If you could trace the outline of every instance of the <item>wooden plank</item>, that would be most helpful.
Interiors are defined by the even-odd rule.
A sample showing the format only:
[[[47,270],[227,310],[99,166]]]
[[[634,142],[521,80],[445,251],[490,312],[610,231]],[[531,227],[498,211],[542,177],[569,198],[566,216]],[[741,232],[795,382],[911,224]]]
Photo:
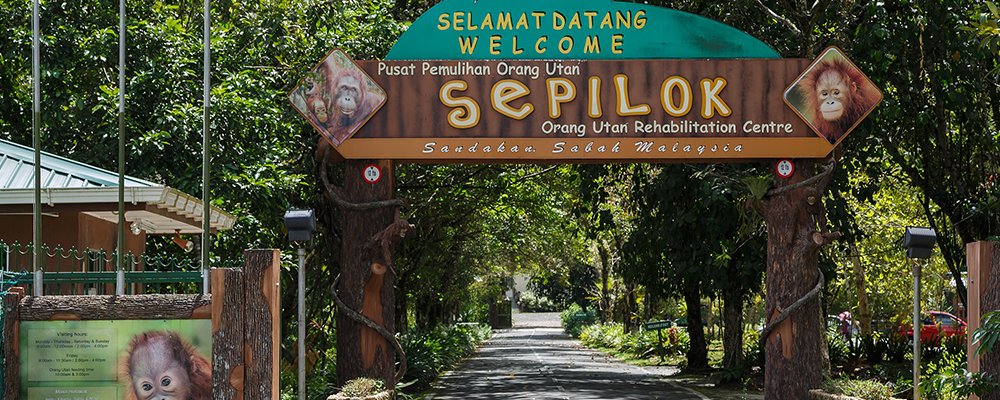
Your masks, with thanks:
[[[280,292],[279,279],[280,263],[278,250],[245,250],[245,282],[244,291],[245,319],[244,356],[246,365],[245,376],[245,399],[275,399],[280,398],[279,371],[280,309]]]
[[[211,295],[155,294],[114,296],[110,295],[91,296],[89,295],[26,297],[21,301],[20,321],[72,320],[117,320],[121,319],[140,320],[183,319],[210,319],[209,313],[204,312],[211,303]]]
[[[980,241],[967,244],[968,286],[968,309],[967,313],[968,351],[968,368],[971,373],[980,371],[981,358],[973,355],[977,346],[973,346],[971,333],[980,326],[981,315],[992,310],[984,306],[984,295],[988,290],[992,269],[991,263],[993,256],[994,244],[987,241]]]
[[[979,327],[982,314],[982,296],[990,277],[993,245],[989,242],[981,241],[967,244],[968,285],[967,290],[968,307],[967,314],[968,350],[967,355],[969,372],[976,372],[980,371],[980,358],[974,355],[976,347],[972,342],[972,333]]]
[[[12,292],[3,295],[2,302],[3,312],[2,343],[4,362],[4,378],[3,399],[15,399],[19,398],[20,382],[19,347],[19,323],[20,293]]]
[[[230,269],[212,269],[211,282],[211,290],[215,301],[212,302],[212,354],[213,398],[221,400],[242,400],[244,396],[244,377],[245,367],[244,352],[244,287],[245,275],[242,270]]]

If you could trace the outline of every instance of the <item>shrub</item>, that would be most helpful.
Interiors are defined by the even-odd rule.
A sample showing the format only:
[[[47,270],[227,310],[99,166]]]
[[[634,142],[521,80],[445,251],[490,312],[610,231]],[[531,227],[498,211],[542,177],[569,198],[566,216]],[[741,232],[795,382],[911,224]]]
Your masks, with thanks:
[[[942,354],[939,360],[928,363],[923,373],[924,377],[920,384],[921,390],[925,395],[925,399],[936,400],[964,400],[971,394],[981,394],[990,386],[990,382],[981,374],[973,374],[967,371],[965,358],[963,354],[951,354],[946,352]]]
[[[437,377],[440,372],[456,365],[459,361],[473,352],[478,344],[490,336],[491,332],[490,327],[480,324],[465,324],[452,326],[443,326],[424,332],[413,332],[401,338],[401,345],[406,353],[408,366],[406,375],[403,380],[408,381],[417,380],[422,386],[427,384]]]
[[[574,337],[579,337],[584,327],[597,323],[597,317],[595,312],[591,310],[584,311],[577,304],[572,304],[566,310],[561,313],[561,318],[564,329],[567,333]]]
[[[894,362],[903,362],[906,355],[911,353],[912,349],[909,338],[904,335],[897,332],[889,333],[885,341],[886,345],[886,350],[885,355],[888,360]]]
[[[625,341],[624,329],[620,323],[605,323],[603,324],[594,324],[584,327],[579,335],[581,342],[586,345],[592,347],[602,347],[616,350],[620,349]]]
[[[585,346],[607,348],[637,358],[647,357],[651,355],[664,356],[683,354],[689,348],[690,340],[686,332],[676,327],[663,330],[660,334],[663,338],[662,347],[656,331],[634,331],[626,334],[621,323],[605,323],[586,326],[579,335],[581,341]]]
[[[847,343],[841,335],[837,331],[834,327],[827,330],[827,341],[829,358],[831,365],[842,365],[846,363],[850,354],[850,350]]]
[[[763,368],[765,361],[765,349],[760,342],[760,335],[758,331],[754,330],[748,330],[744,332],[744,362],[748,370],[755,368]]]
[[[886,353],[888,349],[888,337],[878,332],[873,332],[873,333],[859,337],[858,340],[860,344],[864,358],[870,364],[876,364],[882,362],[885,358]]]
[[[887,400],[892,399],[893,391],[893,386],[888,384],[873,380],[841,379],[827,382],[826,386],[826,390],[835,393],[867,400]]]
[[[385,390],[385,384],[382,380],[363,377],[359,377],[346,382],[341,390],[341,394],[346,397],[353,398],[361,398],[374,395]]]
[[[526,312],[550,312],[557,311],[557,305],[548,298],[543,296],[539,296],[529,292],[521,293],[518,303],[520,310]]]

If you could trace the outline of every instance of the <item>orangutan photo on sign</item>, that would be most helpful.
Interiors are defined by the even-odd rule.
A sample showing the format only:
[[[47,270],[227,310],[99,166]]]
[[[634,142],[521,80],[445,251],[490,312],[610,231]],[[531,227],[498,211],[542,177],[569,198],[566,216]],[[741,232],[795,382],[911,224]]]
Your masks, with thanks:
[[[786,91],[784,97],[786,103],[819,135],[835,145],[862,120],[882,100],[882,93],[839,49],[832,47],[824,51],[820,57]]]
[[[306,76],[289,96],[293,105],[318,131],[336,147],[345,140],[353,135],[383,104],[386,98],[385,92],[350,59],[341,50],[334,50],[315,68]]]
[[[176,333],[168,331],[148,331],[135,335],[132,339],[125,353],[121,368],[125,379],[125,400],[212,400],[211,373],[211,366],[208,360]]]

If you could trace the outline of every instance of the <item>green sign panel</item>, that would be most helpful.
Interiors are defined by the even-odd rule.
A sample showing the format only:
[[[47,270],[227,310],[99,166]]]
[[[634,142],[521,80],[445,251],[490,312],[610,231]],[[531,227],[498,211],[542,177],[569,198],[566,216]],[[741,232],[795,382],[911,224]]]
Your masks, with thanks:
[[[539,1],[517,0],[494,1],[474,0],[447,0],[433,7],[416,20],[390,50],[386,60],[443,59],[451,60],[528,59],[693,59],[781,58],[773,49],[750,35],[727,25],[692,14],[648,5],[605,0],[589,1],[569,0]]]
[[[118,320],[110,321],[21,321],[20,334],[21,398],[31,400],[111,400],[131,398],[154,398],[165,393],[184,394],[181,398],[208,398],[210,391],[211,320],[165,320],[153,321]]]
[[[673,326],[673,323],[669,321],[655,321],[653,322],[648,322],[644,325],[646,330],[660,330],[669,328]]]

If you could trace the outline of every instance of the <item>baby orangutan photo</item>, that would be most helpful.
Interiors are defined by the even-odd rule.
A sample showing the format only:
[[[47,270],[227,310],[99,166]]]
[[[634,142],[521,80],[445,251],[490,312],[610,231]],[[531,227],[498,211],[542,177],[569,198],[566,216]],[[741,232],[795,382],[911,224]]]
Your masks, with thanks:
[[[124,358],[122,367],[126,377],[126,400],[208,400],[212,399],[211,374],[211,364],[176,333],[165,331],[147,331],[133,337]]]

